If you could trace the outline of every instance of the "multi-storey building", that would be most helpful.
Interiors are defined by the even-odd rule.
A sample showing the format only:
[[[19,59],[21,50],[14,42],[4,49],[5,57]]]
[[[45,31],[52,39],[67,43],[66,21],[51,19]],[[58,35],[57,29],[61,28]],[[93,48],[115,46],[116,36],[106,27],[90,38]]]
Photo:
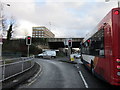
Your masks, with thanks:
[[[40,26],[42,27],[33,27],[32,30],[33,30],[32,35],[33,38],[54,38],[55,36],[53,33],[44,26]]]

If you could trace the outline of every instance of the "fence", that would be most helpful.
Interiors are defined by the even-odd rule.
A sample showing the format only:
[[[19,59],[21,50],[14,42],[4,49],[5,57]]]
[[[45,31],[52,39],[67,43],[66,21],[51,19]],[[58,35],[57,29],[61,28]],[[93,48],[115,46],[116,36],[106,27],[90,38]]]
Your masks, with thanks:
[[[1,82],[15,76],[24,72],[28,70],[34,66],[34,56],[32,57],[27,57],[15,58],[3,60],[0,60],[0,70],[2,73],[0,76],[0,82]]]

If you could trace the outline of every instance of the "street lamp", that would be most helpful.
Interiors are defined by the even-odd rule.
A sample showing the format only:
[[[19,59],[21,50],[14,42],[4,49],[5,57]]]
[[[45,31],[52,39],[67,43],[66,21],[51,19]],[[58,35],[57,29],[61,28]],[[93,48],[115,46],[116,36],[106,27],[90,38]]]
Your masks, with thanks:
[[[2,38],[3,26],[3,14],[2,16],[3,12],[4,5],[9,6],[11,5],[9,4],[7,4],[0,1],[0,44],[2,44]],[[1,53],[0,55],[1,57]]]
[[[2,32],[3,28],[2,26],[4,25],[2,25],[3,23],[2,24],[3,18],[2,16],[4,15],[2,15],[3,11],[4,5],[9,6],[11,5],[9,4],[7,4],[0,1],[0,27],[2,28],[0,28]]]
[[[2,80],[4,80],[4,69],[5,69],[5,61],[2,60],[2,45],[3,43],[2,43],[2,33],[3,33],[3,17],[2,17],[2,12],[3,12],[4,5],[6,5],[6,6],[10,6],[10,4],[5,4],[5,3],[3,3],[0,1],[0,62],[2,61],[3,62],[2,64],[4,64],[3,68],[0,68],[0,80],[1,80],[2,77]],[[2,86],[0,81],[0,89],[2,88]],[[0,64],[1,64],[1,63]],[[1,72],[2,72],[2,73]]]
[[[4,6],[4,5],[9,6],[11,5],[9,4],[7,4],[0,1],[0,61],[1,59],[2,54],[1,56],[2,50],[2,39],[3,27],[3,19],[2,14]]]

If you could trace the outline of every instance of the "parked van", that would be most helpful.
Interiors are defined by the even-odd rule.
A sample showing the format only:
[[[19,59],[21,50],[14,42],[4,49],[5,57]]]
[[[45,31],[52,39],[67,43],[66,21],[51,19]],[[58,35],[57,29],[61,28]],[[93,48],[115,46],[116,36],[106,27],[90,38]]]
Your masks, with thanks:
[[[56,51],[52,50],[47,50],[49,51],[44,51],[43,53],[39,54],[38,55],[39,58],[56,58]]]

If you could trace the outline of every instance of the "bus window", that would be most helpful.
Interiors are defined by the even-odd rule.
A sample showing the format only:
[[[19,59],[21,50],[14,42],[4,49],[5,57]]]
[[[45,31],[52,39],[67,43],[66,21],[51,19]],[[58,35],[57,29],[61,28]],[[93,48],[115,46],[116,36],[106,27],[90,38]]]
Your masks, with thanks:
[[[96,56],[100,56],[98,57],[104,56],[104,29],[99,29],[101,30],[97,30],[99,31],[97,32],[90,38],[85,42],[82,44],[82,53],[84,54]],[[88,40],[89,40],[89,41],[88,42]]]
[[[100,30],[94,34],[91,38],[92,42],[91,40],[91,44],[89,48],[90,52],[91,55],[98,56],[104,56],[104,30],[102,29]]]

